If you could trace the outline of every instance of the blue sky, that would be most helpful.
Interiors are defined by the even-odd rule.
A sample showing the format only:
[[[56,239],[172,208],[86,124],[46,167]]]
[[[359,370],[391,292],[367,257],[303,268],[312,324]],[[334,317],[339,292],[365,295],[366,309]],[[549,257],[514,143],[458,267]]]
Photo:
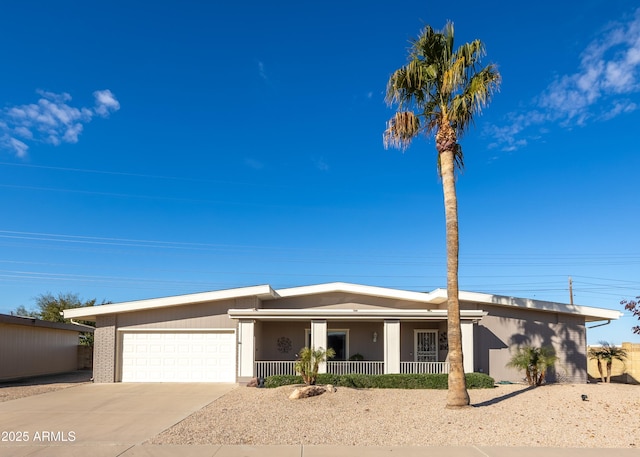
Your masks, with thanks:
[[[76,292],[83,297],[115,302],[257,284],[284,287],[338,281],[428,291],[446,284],[442,194],[433,139],[419,139],[405,152],[383,149],[382,133],[393,110],[384,104],[385,84],[392,72],[405,63],[408,43],[426,23],[440,29],[448,19],[455,23],[457,44],[480,37],[488,48],[484,63],[496,62],[503,78],[501,90],[462,141],[466,167],[458,181],[461,289],[563,302],[569,302],[568,279],[571,275],[576,304],[623,310],[618,301],[640,295],[640,269],[638,176],[640,149],[635,137],[640,119],[640,10],[630,1],[585,1],[579,6],[543,0],[534,5],[499,2],[467,5],[412,1],[235,2],[161,1],[143,5],[136,2],[16,2],[2,6],[0,36],[3,41],[0,103],[0,313],[32,304],[40,293]],[[588,332],[589,341],[640,342],[630,329],[638,321],[627,312],[618,322]]]

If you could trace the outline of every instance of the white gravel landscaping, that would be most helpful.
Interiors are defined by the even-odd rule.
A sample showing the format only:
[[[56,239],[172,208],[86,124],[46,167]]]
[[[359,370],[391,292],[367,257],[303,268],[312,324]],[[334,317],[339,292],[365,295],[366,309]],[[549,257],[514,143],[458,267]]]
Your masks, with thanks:
[[[457,410],[445,409],[446,391],[433,390],[351,389],[338,387],[336,392],[299,400],[287,399],[294,387],[288,386],[272,389],[239,387],[150,441],[154,444],[218,444],[237,445],[308,444],[394,446],[399,445],[432,446],[516,446],[640,448],[640,386],[616,384],[582,384],[578,385],[549,385],[531,389],[523,385],[501,385],[493,389],[469,390],[473,407]],[[588,401],[582,401],[581,395],[588,395]]]

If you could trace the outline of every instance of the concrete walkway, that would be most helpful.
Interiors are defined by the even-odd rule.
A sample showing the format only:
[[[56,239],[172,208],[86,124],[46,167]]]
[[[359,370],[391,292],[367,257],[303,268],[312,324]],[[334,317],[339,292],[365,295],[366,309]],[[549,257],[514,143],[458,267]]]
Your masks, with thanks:
[[[637,449],[551,448],[533,447],[529,448],[511,447],[368,447],[299,445],[291,446],[228,446],[206,445],[137,445],[133,446],[113,445],[89,446],[78,444],[69,445],[31,446],[0,445],[0,456],[83,457],[89,455],[93,457],[261,457],[412,457],[541,457],[600,457],[604,456],[629,457],[637,457],[640,453]]]

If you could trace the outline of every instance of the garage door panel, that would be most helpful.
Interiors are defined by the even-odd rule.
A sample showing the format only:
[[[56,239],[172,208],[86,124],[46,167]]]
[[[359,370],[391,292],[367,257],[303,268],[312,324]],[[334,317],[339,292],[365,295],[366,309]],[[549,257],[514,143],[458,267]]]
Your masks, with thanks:
[[[123,333],[122,360],[122,382],[235,382],[235,332],[200,332],[196,333],[160,332],[146,333],[140,332]]]

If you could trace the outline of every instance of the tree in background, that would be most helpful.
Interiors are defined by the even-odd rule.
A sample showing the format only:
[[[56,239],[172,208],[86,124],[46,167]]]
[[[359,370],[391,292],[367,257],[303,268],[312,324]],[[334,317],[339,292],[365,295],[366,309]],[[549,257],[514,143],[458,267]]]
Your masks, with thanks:
[[[464,375],[458,289],[458,263],[459,243],[455,168],[463,167],[463,155],[461,146],[458,141],[500,85],[500,74],[494,65],[480,67],[480,60],[485,54],[484,44],[478,39],[454,49],[454,25],[449,22],[442,31],[436,31],[429,26],[424,28],[418,38],[411,42],[407,64],[394,72],[388,81],[385,99],[390,106],[397,105],[397,113],[388,121],[384,136],[384,145],[406,149],[414,138],[423,133],[427,135],[435,134],[438,169],[443,185],[446,226],[448,318],[449,361],[450,367],[447,402],[447,407],[452,408],[468,406],[470,402]]]
[[[93,299],[83,301],[78,294],[68,292],[66,293],[59,293],[55,296],[49,292],[36,296],[35,300],[37,309],[28,310],[22,305],[15,309],[15,314],[19,316],[30,317],[52,322],[70,323],[70,319],[63,319],[62,311],[65,309],[94,306],[97,300]],[[80,342],[82,345],[93,346],[93,333],[88,332],[80,335]],[[88,321],[76,321],[77,323],[94,327],[96,323]],[[109,303],[103,301],[101,304]]]
[[[66,293],[59,293],[55,296],[49,292],[36,296],[35,300],[37,309],[33,310],[28,310],[23,306],[19,306],[14,313],[19,316],[32,317],[47,321],[54,322],[69,323],[70,319],[63,319],[62,310],[67,309],[94,306],[97,300],[93,299],[83,301],[78,294],[68,292]]]
[[[597,360],[599,373],[600,373],[602,382],[611,383],[611,378],[612,366],[614,359],[624,363],[627,356],[627,350],[605,341],[600,341],[600,347],[591,347],[588,353],[590,358]],[[605,380],[602,367],[603,361],[606,365],[606,382]]]
[[[603,358],[602,347],[591,347],[588,351],[588,357],[593,360],[596,360],[597,364],[597,368],[600,375],[601,382],[605,383],[605,379],[602,364]]]
[[[626,310],[631,311],[634,316],[640,319],[640,295],[633,300],[623,300],[619,303],[624,306]],[[640,325],[632,327],[632,331],[636,334],[640,334]]]

